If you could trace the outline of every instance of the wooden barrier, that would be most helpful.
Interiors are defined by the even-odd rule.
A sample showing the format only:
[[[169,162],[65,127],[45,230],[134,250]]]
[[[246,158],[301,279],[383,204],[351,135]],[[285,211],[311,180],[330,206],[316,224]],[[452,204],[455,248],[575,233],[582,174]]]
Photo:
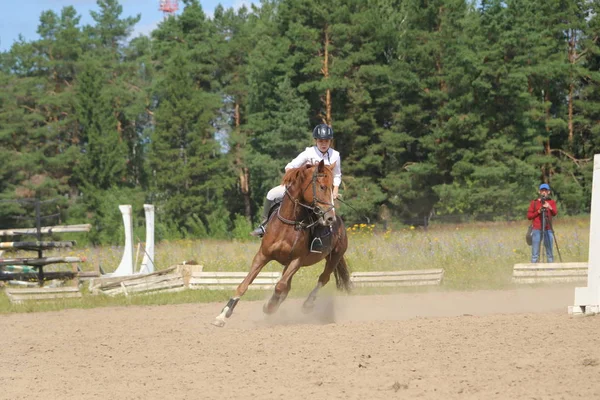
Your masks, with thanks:
[[[444,274],[444,269],[426,269],[423,270],[389,271],[359,272],[353,272],[351,275],[351,282],[357,287],[399,286],[412,286],[435,285],[440,285]]]
[[[81,224],[77,225],[51,226],[40,227],[40,233],[44,234],[61,233],[85,232],[89,232],[91,228],[91,224]],[[29,234],[32,235],[37,234],[37,228],[16,228],[14,229],[0,230],[0,236],[12,236]]]
[[[0,259],[0,266],[7,266],[11,265],[18,266],[29,266],[42,267],[50,264],[65,263],[81,263],[86,261],[85,257],[76,257],[68,256],[66,257],[53,257],[31,258],[20,258]]]
[[[588,262],[581,263],[537,263],[515,264],[513,269],[512,282],[520,284],[553,283],[578,282],[583,282],[587,281],[588,267]]]
[[[0,242],[0,248],[5,249],[37,250],[43,249],[41,250],[60,248],[71,248],[77,243],[74,241],[29,241],[25,242]]]
[[[148,274],[141,274],[129,276],[90,278],[89,289],[92,294],[118,295],[123,294],[127,295],[157,292],[172,292],[187,289],[200,290],[235,290],[246,276],[248,272],[204,272],[202,265],[177,265],[164,270]],[[281,272],[261,272],[248,289],[261,289],[265,290],[272,289],[281,276]]]
[[[35,267],[10,265],[4,266],[0,265],[0,281],[13,281],[18,280],[28,283],[37,282],[39,286],[39,274]],[[76,280],[75,285],[92,278],[100,277],[100,271],[82,271],[78,265],[72,265],[72,271],[58,271],[44,272],[43,275],[44,281],[59,280]]]
[[[188,284],[188,289],[228,290],[235,290],[242,281],[247,276],[247,272],[206,272],[192,272]],[[266,290],[273,289],[281,276],[281,272],[260,272],[248,289],[259,289]]]
[[[29,282],[38,282],[39,286],[39,276],[37,272],[30,273],[26,272],[4,272],[0,271],[0,280],[3,281],[19,280]],[[74,279],[78,277],[78,273],[71,271],[55,271],[53,272],[44,272],[44,281],[49,281],[57,279],[63,280],[67,280]]]
[[[174,266],[167,269],[147,274],[140,274],[125,276],[91,278],[89,281],[89,289],[92,294],[98,294],[100,293],[112,296],[122,294],[127,296],[131,294],[157,292],[172,292],[185,290],[184,275]]]
[[[81,298],[82,294],[77,287],[58,287],[54,288],[50,287],[38,287],[36,288],[6,288],[5,291],[11,303],[21,303],[25,301],[36,300],[52,300],[68,298]]]
[[[89,232],[92,224],[41,226],[42,220],[59,216],[61,214],[41,215],[41,205],[53,203],[59,199],[43,200],[37,199],[21,199],[9,201],[22,204],[31,203],[35,207],[36,228],[17,228],[0,230],[0,236],[34,235],[36,240],[0,242],[0,249],[11,249],[19,251],[36,251],[38,257],[0,258],[0,281],[19,281],[27,282],[37,279],[40,288],[49,278],[72,279],[78,275],[77,266],[71,271],[57,271],[48,272],[43,269],[51,264],[81,263],[86,261],[85,258],[67,256],[63,257],[59,256],[45,257],[42,251],[52,249],[66,249],[74,247],[76,242],[72,240],[66,241],[42,241],[42,235],[58,233],[75,232]],[[44,288],[46,295],[48,288]],[[49,296],[39,298],[53,298]],[[36,299],[35,295],[30,299]],[[22,219],[31,219],[25,217]],[[34,267],[35,271],[30,267]]]

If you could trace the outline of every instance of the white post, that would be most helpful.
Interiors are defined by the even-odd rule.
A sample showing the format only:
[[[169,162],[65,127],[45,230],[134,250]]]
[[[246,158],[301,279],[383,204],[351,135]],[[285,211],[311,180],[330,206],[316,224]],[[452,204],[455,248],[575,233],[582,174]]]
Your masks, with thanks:
[[[122,259],[118,267],[111,275],[114,276],[124,276],[133,274],[133,237],[132,214],[132,209],[131,205],[119,205],[119,208],[122,214],[123,218],[125,234],[125,246]]]
[[[150,273],[154,272],[155,268],[154,257],[154,206],[149,204],[144,204],[145,217],[146,225],[146,241],[142,263],[140,269],[140,273]]]
[[[595,154],[594,159],[591,206],[588,269],[588,278],[587,287],[575,287],[575,305],[568,308],[569,314],[595,314],[600,312],[600,246],[597,245],[600,243],[600,154]]]

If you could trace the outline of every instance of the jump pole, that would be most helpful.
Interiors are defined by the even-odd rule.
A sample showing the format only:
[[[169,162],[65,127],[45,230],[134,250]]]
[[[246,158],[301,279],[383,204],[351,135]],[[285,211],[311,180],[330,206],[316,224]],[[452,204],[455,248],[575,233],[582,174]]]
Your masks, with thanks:
[[[600,154],[595,154],[594,159],[591,207],[589,245],[589,255],[588,266],[587,287],[575,287],[575,296],[574,306],[568,306],[568,313],[572,315],[592,314],[596,314],[600,312],[600,246],[597,245],[600,243]]]

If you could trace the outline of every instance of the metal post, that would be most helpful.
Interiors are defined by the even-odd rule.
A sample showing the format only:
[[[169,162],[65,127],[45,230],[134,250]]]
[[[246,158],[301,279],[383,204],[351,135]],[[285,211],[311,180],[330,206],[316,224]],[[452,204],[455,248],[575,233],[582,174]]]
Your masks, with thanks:
[[[545,255],[547,243],[546,245],[545,229],[546,227],[545,211],[543,207],[543,202],[544,201],[540,200],[541,210],[541,219],[542,219],[540,240],[539,249],[539,258],[538,262],[545,262],[547,261]],[[544,250],[543,254],[542,252],[542,246]],[[542,245],[543,242],[543,247]]]
[[[36,237],[38,242],[42,241],[41,224],[41,207],[40,200],[36,198],[35,203],[35,207],[36,229]],[[38,252],[38,258],[42,258],[43,257],[43,253],[41,249],[39,249]]]
[[[40,200],[36,198],[35,201],[35,208],[36,230],[36,238],[38,242],[41,242],[42,237],[41,228],[41,205]],[[40,286],[44,286],[44,275],[43,266],[40,265],[38,268],[38,281]],[[38,258],[43,258],[43,251],[40,246],[38,249]]]

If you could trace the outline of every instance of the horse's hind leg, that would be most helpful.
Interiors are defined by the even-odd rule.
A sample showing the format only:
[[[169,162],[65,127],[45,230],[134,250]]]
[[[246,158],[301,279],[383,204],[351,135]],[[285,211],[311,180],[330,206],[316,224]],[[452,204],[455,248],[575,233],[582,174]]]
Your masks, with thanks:
[[[248,287],[254,280],[261,270],[270,260],[260,251],[254,257],[251,268],[248,274],[236,289],[235,296],[230,298],[228,302],[213,322],[214,326],[223,327],[225,324],[225,320],[231,316],[235,307],[248,288]]]

